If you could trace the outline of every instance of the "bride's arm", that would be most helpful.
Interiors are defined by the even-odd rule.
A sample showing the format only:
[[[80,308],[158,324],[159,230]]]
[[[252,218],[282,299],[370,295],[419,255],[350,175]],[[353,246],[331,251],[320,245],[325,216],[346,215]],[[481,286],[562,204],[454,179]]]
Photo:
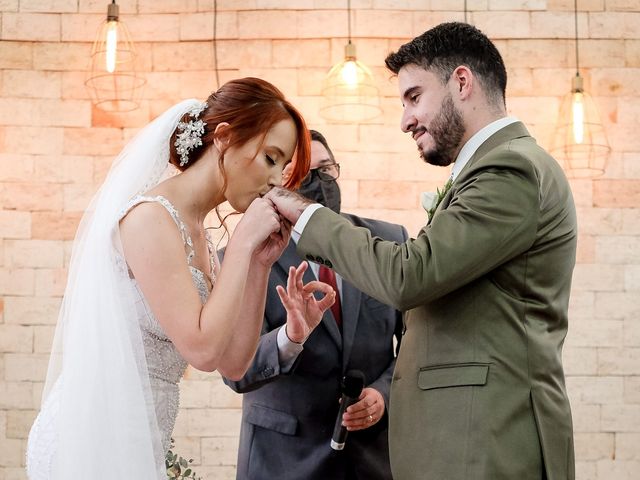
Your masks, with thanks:
[[[256,200],[239,224],[226,250],[224,266],[220,269],[215,285],[207,302],[203,306],[193,282],[186,260],[184,245],[174,222],[161,204],[149,203],[140,205],[134,209],[121,221],[120,230],[125,257],[153,313],[167,335],[187,362],[199,370],[212,371],[218,368],[238,326],[240,307],[245,296],[253,252],[261,242],[280,227],[278,217],[268,203]],[[262,319],[262,315],[254,320],[258,330]]]

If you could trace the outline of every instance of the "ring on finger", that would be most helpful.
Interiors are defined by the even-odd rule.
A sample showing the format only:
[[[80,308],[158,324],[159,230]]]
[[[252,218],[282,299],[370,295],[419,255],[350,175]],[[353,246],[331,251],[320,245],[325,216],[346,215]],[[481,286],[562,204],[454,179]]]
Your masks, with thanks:
[[[373,421],[373,416],[371,415],[369,415],[368,418],[369,423],[372,423]]]

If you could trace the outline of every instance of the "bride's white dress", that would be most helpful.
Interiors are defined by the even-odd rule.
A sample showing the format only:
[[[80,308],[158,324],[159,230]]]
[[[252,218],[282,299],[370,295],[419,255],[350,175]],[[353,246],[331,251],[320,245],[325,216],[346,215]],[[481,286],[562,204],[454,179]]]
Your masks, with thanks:
[[[171,436],[179,409],[179,382],[185,371],[187,364],[163,330],[148,306],[137,283],[124,263],[123,274],[128,276],[130,288],[135,291],[137,317],[141,329],[151,388],[154,400],[155,411],[165,453],[169,448]],[[32,427],[28,440],[27,453],[27,473],[30,480],[49,480],[53,471],[57,444],[55,424],[59,407],[60,382],[64,382],[64,371],[57,383],[52,389]],[[191,272],[193,281],[203,303],[207,300],[214,280],[215,258],[208,236],[210,264],[209,275],[191,265],[194,253],[192,240],[176,209],[167,199],[161,196],[138,196],[131,200],[123,212],[122,217],[135,206],[144,202],[156,202],[165,207],[179,228],[185,247],[187,262]]]

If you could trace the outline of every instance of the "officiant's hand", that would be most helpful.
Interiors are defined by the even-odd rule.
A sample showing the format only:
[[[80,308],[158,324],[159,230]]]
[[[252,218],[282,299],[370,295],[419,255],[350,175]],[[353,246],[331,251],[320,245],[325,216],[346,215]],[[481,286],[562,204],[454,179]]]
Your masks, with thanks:
[[[348,431],[363,430],[377,423],[383,417],[385,410],[385,402],[381,393],[378,390],[368,387],[363,389],[361,394],[357,402],[347,408],[346,412],[343,415],[343,424]]]
[[[314,202],[299,194],[280,187],[274,187],[266,194],[264,198],[271,200],[279,213],[281,215],[294,225],[304,210]]]
[[[286,291],[280,284],[275,288],[287,312],[286,333],[291,342],[303,343],[313,330],[320,322],[325,311],[332,306],[335,301],[336,295],[332,287],[326,283],[315,281],[303,284],[303,275],[309,264],[304,260],[297,268],[290,266]],[[325,295],[319,300],[316,299],[314,295],[317,290]]]

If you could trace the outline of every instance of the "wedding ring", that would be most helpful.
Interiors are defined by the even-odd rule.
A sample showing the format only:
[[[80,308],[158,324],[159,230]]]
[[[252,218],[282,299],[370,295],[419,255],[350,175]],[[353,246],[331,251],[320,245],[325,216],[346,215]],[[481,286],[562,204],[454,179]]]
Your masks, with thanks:
[[[372,423],[373,422],[373,418],[372,415],[369,415],[368,418],[369,423]]]

